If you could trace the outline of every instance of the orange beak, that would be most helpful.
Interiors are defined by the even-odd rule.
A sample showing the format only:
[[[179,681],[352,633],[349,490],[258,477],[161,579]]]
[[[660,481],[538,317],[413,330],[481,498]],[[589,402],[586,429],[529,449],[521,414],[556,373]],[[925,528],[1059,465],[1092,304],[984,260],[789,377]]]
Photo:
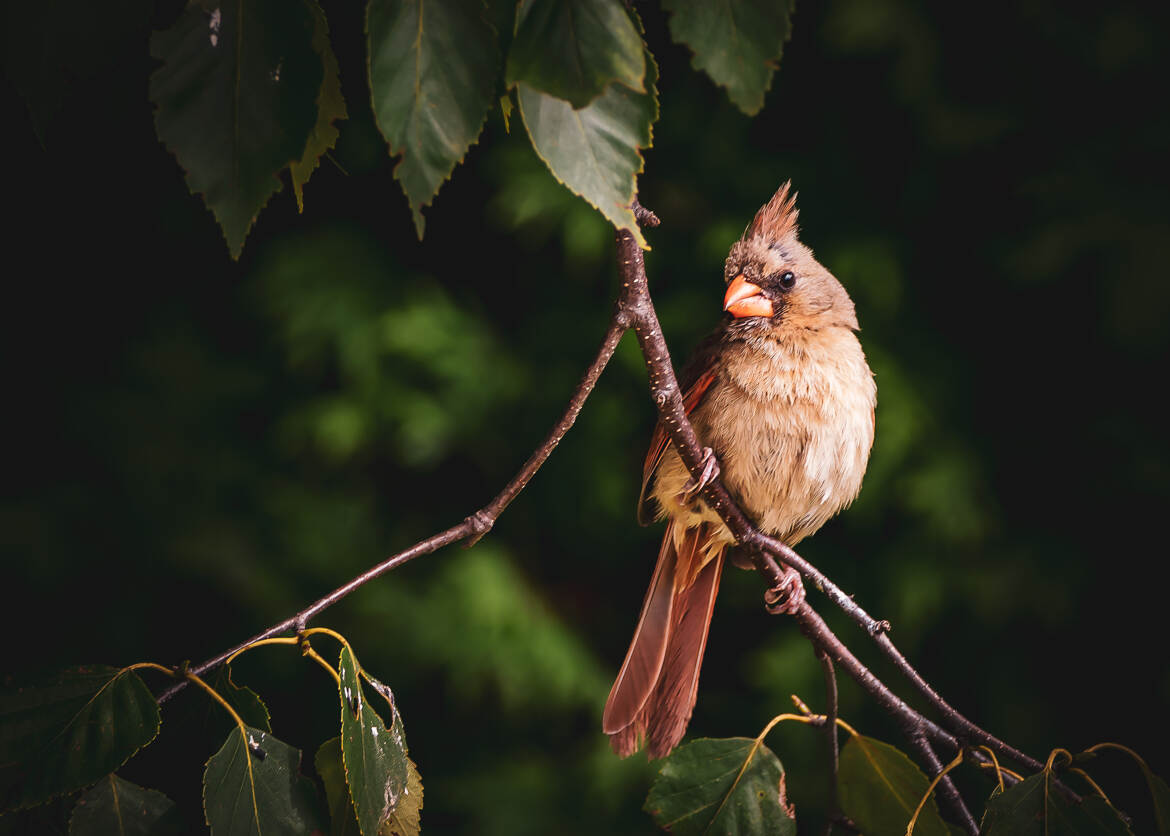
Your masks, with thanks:
[[[724,310],[732,314],[736,318],[756,316],[771,317],[774,313],[772,302],[764,296],[762,290],[759,286],[748,282],[741,273],[729,285],[726,292],[724,302]]]

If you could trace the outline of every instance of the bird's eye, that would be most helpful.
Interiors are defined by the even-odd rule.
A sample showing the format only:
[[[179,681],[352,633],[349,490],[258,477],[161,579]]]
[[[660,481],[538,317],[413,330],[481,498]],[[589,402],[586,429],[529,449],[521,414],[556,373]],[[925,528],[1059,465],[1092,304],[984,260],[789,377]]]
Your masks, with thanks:
[[[795,285],[796,279],[794,273],[790,271],[786,271],[780,276],[779,283],[781,288],[785,290],[790,290]]]

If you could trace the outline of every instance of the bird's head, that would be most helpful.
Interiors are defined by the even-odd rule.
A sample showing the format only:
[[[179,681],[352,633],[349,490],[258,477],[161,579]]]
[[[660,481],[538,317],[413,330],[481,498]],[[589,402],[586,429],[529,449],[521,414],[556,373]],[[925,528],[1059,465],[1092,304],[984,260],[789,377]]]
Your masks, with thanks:
[[[725,280],[728,284],[723,308],[733,318],[728,330],[750,332],[771,331],[780,333],[837,326],[858,330],[854,305],[840,282],[816,260],[811,250],[798,240],[796,197],[789,180],[757,213],[741,239],[732,246],[725,265]]]

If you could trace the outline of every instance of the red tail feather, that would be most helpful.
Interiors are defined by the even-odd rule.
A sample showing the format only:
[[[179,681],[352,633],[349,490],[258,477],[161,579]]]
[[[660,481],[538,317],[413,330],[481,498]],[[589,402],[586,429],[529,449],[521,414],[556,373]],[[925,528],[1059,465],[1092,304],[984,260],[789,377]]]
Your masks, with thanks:
[[[673,520],[667,526],[654,574],[630,648],[609,696],[603,717],[603,726],[616,753],[624,757],[635,752],[644,738],[651,758],[663,757],[671,751],[683,737],[696,700],[699,673],[723,563],[721,551],[697,573],[686,570],[701,558],[709,535],[706,524],[687,531],[676,553]],[[694,579],[691,585],[675,589],[685,575]]]

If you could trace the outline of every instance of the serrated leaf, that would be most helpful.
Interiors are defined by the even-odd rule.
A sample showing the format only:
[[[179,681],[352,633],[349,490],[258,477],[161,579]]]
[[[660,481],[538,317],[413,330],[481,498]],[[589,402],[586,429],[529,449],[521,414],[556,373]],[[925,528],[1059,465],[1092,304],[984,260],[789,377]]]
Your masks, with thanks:
[[[423,787],[420,775],[415,764],[408,756],[406,760],[407,766],[407,788],[392,814],[379,831],[379,836],[416,836],[420,831],[421,812],[423,805]],[[372,688],[386,703],[388,712],[396,724],[401,724],[401,719],[392,690],[386,685],[366,672],[361,672]]]
[[[330,836],[356,836],[361,833],[346,782],[341,750],[340,737],[334,737],[322,744],[315,755],[314,764],[325,788],[330,820]]]
[[[247,725],[266,731],[271,733],[271,717],[266,705],[257,693],[248,687],[236,685],[233,680],[231,665],[224,665],[218,671],[211,686],[227,701]],[[218,706],[212,706],[218,711],[222,712]]]
[[[630,207],[636,193],[636,179],[643,166],[640,149],[651,147],[652,126],[658,117],[657,70],[652,58],[647,54],[647,93],[636,93],[620,85],[611,85],[602,96],[587,107],[575,110],[565,101],[538,91],[523,83],[517,85],[519,109],[534,148],[557,180],[599,210],[616,228],[629,230],[643,249],[647,246]]]
[[[290,174],[299,212],[303,212],[303,188],[319,164],[321,157],[335,146],[340,132],[334,122],[347,119],[347,110],[341,87],[339,65],[331,43],[327,19],[317,0],[307,0],[314,22],[312,46],[323,62],[323,79],[316,99],[317,111],[317,120],[309,135],[301,159],[290,164]]]
[[[418,236],[422,237],[425,225],[420,209],[430,203],[481,132],[492,103],[498,64],[496,33],[483,17],[483,3],[472,0],[441,2],[434,0],[369,0],[366,22],[371,95],[375,120],[393,155],[403,154],[393,173],[407,196]]]
[[[213,836],[257,836],[269,833],[292,834],[309,834],[321,829],[309,791],[311,787],[299,773],[301,752],[262,730],[236,726],[229,733],[222,748],[207,761],[204,777],[204,811]]]
[[[912,815],[927,791],[930,781],[908,756],[893,746],[869,737],[859,735],[850,737],[841,751],[838,776],[838,795],[842,812],[854,821],[867,836],[903,836]],[[919,815],[914,832],[918,836],[948,836],[948,829],[941,819],[935,799],[931,796]]]
[[[192,0],[172,28],[152,35],[151,54],[165,64],[151,76],[150,94],[157,107],[155,118],[157,133],[185,170],[190,191],[201,194],[220,225],[233,258],[238,258],[248,233],[260,210],[280,187],[279,172],[303,156],[309,135],[317,119],[317,97],[323,81],[322,59],[313,48],[313,17],[304,0],[239,0],[221,5],[211,0]]]
[[[1051,773],[1046,771],[1032,776],[1000,793],[994,793],[988,801],[981,828],[986,836],[1132,836],[1132,832],[1124,821],[1110,805],[1098,796],[1090,796],[1075,804],[1053,785]]]
[[[0,810],[39,804],[55,795],[79,789],[116,770],[157,735],[160,723],[158,707],[149,689],[136,673],[100,665],[64,671],[45,684],[5,691],[0,698]]]
[[[785,43],[790,37],[794,0],[725,0],[716,4],[703,0],[663,0],[663,7],[670,12],[669,24],[673,40],[689,47],[693,53],[692,66],[705,72],[719,85],[725,87],[732,102],[749,116],[761,110]]]
[[[421,811],[423,807],[423,787],[420,775],[414,762],[407,757],[408,772],[407,789],[394,811],[379,832],[379,836],[418,836],[421,831]]]
[[[517,6],[515,34],[508,54],[506,83],[510,87],[522,82],[532,89],[567,101],[576,109],[583,108],[602,94],[614,81],[636,92],[645,92],[646,59],[641,37],[629,14],[618,0],[525,0]]]
[[[401,717],[391,702],[391,722],[389,728],[366,699],[360,683],[357,662],[348,646],[342,646],[339,662],[341,713],[341,745],[346,777],[357,818],[364,836],[374,836],[391,817],[408,791],[409,769]]]
[[[769,748],[749,737],[724,739],[700,739],[679,747],[666,759],[650,790],[644,807],[661,827],[677,834],[705,834],[709,833],[744,834],[764,833],[796,836],[796,825],[785,796],[783,766]]]
[[[70,836],[158,836],[179,832],[180,827],[173,802],[160,792],[142,787],[111,773],[96,784],[77,801],[69,822]]]

